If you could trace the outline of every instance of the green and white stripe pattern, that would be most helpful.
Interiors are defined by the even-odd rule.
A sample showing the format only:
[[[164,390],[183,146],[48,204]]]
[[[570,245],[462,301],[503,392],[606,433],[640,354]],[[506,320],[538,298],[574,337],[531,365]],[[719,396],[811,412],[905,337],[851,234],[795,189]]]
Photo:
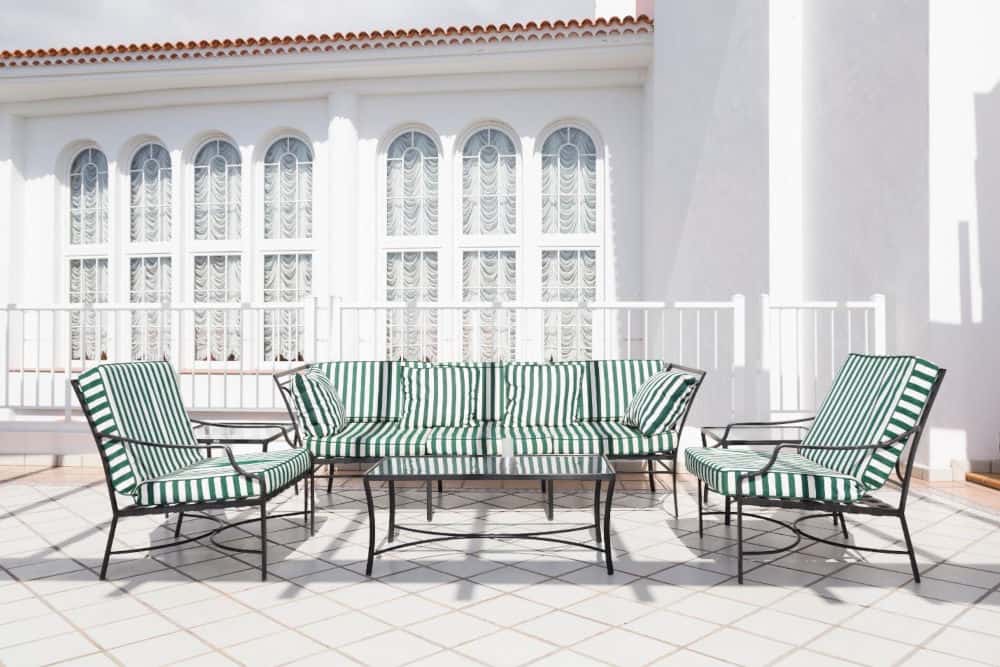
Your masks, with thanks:
[[[249,479],[235,472],[227,457],[216,457],[192,464],[182,469],[141,482],[137,487],[135,495],[138,505],[157,505],[215,501],[239,500],[259,497],[263,494],[258,479]],[[235,460],[246,472],[257,475],[263,475],[268,494],[293,482],[309,471],[311,461],[310,454],[301,448],[264,453],[259,452],[235,455]]]
[[[501,442],[504,436],[504,430],[502,426],[494,422],[488,422],[465,427],[440,427],[427,429],[426,452],[431,455],[494,455],[501,453]]]
[[[303,439],[305,447],[319,458],[368,458],[386,456],[422,455],[430,429],[419,428],[413,429],[402,426],[398,421],[390,422],[349,422],[345,428],[336,434],[321,437],[307,436]]]
[[[340,431],[346,423],[343,405],[336,389],[327,377],[320,369],[313,367],[305,372],[294,375],[292,379],[292,394],[306,434],[317,436],[331,435]]]
[[[505,465],[501,457],[453,457],[449,456],[397,457],[387,458],[375,465],[367,475],[376,479],[404,476],[431,479],[464,479],[477,476],[492,477],[518,477],[524,479],[571,477],[604,477],[614,473],[613,468],[599,456],[542,456],[517,457],[511,466]]]
[[[602,454],[612,457],[638,456],[671,452],[676,448],[677,436],[672,430],[648,438],[634,429],[619,422],[581,422],[570,425],[554,426],[509,427],[507,431],[513,439],[515,453],[523,455],[534,454]]]
[[[401,362],[402,368],[419,367],[425,368],[432,367],[465,367],[474,369],[477,373],[476,416],[476,422],[493,422],[502,421],[503,412],[505,405],[505,365],[501,362]]]
[[[713,491],[725,495],[736,495],[738,488],[742,496],[794,499],[808,499],[848,503],[856,501],[865,495],[865,489],[855,477],[832,470],[796,453],[782,451],[771,470],[764,475],[737,483],[741,474],[757,471],[765,466],[771,455],[771,451],[755,451],[747,449],[735,449],[690,447],[685,450],[686,469],[707,484]]]
[[[916,425],[926,405],[931,388],[937,377],[940,368],[914,356],[879,356],[850,354],[839,372],[810,429],[803,441],[805,445],[846,446],[872,445],[889,440]],[[816,450],[801,450],[804,456],[826,467],[857,478],[869,489],[876,489],[885,484],[906,443],[901,443],[885,449],[841,452]]]
[[[580,419],[584,421],[615,421],[624,418],[629,404],[646,380],[663,369],[664,363],[659,360],[624,359],[626,360],[600,360],[562,363],[580,365],[582,374],[581,378],[580,401],[581,408]]]
[[[563,364],[518,364],[507,365],[507,408],[505,416],[505,424],[512,426],[561,425],[577,422],[579,411],[578,398],[580,387],[580,366]]]
[[[695,377],[687,373],[667,369],[649,377],[632,399],[626,412],[624,423],[637,429],[645,435],[650,436],[662,433],[672,428],[684,411],[697,381]]]
[[[398,378],[400,362],[384,361],[339,361],[313,364],[332,382],[342,400],[347,421],[369,421],[394,420],[399,418],[400,390]]]
[[[184,409],[175,373],[169,362],[132,362],[99,365],[81,374],[78,379],[83,396],[84,407],[94,422],[98,432],[161,444],[197,445],[189,419]],[[103,441],[102,447],[109,466],[113,488],[120,493],[132,494],[140,481],[157,477],[205,458],[199,450],[160,448]]]
[[[402,424],[409,428],[450,427],[470,426],[473,422],[475,414],[475,400],[478,393],[478,371],[474,368],[458,365],[435,365],[431,366],[404,366],[401,370],[403,397]]]

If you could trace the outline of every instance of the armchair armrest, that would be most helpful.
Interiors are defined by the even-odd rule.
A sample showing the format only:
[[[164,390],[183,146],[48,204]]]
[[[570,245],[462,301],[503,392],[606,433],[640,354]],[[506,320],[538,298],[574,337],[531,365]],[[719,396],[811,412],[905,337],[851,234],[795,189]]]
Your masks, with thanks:
[[[96,433],[97,439],[112,442],[120,442],[124,444],[129,444],[156,448],[171,449],[193,450],[201,452],[206,449],[206,445],[192,445],[161,443],[149,442],[108,433]],[[256,474],[248,472],[237,463],[231,448],[225,445],[215,445],[211,448],[220,448],[224,449],[229,463],[236,473],[245,478],[258,481],[264,490],[265,480],[263,474]]]
[[[189,418],[194,425],[195,430],[206,427],[211,427],[260,429],[275,429],[279,431],[288,445],[294,448],[296,445],[292,438],[289,437],[289,430],[295,426],[286,423],[268,422],[218,422]],[[214,448],[219,445],[211,445]]]
[[[716,442],[712,447],[717,447],[729,444],[772,445],[784,443],[795,443],[801,441],[790,439],[745,439],[734,440],[730,438],[730,433],[734,428],[741,429],[766,428],[808,429],[814,417],[805,417],[796,419],[765,422],[736,422],[721,426],[707,426],[701,428],[703,447],[708,447],[707,438],[710,438]],[[721,437],[715,432],[720,429],[724,429]]]

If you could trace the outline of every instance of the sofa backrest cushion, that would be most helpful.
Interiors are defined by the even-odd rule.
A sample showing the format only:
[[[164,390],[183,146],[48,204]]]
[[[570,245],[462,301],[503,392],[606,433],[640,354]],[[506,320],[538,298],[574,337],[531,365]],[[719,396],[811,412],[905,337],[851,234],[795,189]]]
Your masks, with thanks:
[[[845,447],[871,445],[887,441],[913,427],[919,422],[939,372],[939,367],[918,357],[910,356],[885,356],[850,354],[838,373],[803,442],[808,445]],[[802,450],[802,455],[820,464],[856,478],[869,489],[879,488],[886,482],[906,442],[879,450],[827,451],[820,449]]]
[[[184,408],[174,368],[167,362],[130,362],[102,364],[82,373],[77,379],[83,398],[83,407],[91,418],[98,433],[116,435],[135,440],[164,444],[197,445],[189,418]],[[200,450],[159,448],[106,440],[102,440],[102,453],[108,463],[113,489],[124,494],[132,494],[140,482],[169,473],[204,458]]]
[[[513,426],[553,426],[573,423],[579,420],[579,395],[581,380],[581,369],[577,364],[515,363],[507,366],[506,373],[507,405],[505,415],[505,424]]]
[[[314,367],[303,373],[294,375],[292,381],[292,394],[306,434],[313,436],[325,436],[337,433],[347,424],[343,404],[336,389],[321,369]]]
[[[581,367],[580,416],[581,421],[616,421],[624,419],[629,403],[646,380],[664,369],[664,362],[657,360],[623,359],[625,360],[605,360],[557,362],[570,365],[575,365]]]
[[[401,419],[404,426],[414,428],[445,427],[458,427],[471,425],[475,421],[479,376],[477,369],[468,366],[443,364],[422,366],[416,365],[402,366],[400,376],[403,397]]]
[[[671,430],[684,412],[698,380],[692,375],[681,371],[665,370],[651,376],[640,388],[629,403],[623,422],[627,425],[637,429],[645,436],[652,436]]]
[[[505,373],[505,365],[500,362],[443,362],[439,363],[419,362],[400,362],[403,367],[465,367],[474,369],[477,373],[476,420],[478,422],[502,422],[506,402]]]
[[[386,421],[399,419],[399,409],[401,402],[401,392],[398,376],[401,362],[387,361],[336,361],[316,363],[312,367],[320,370],[334,386],[343,404],[346,420],[351,421]]]

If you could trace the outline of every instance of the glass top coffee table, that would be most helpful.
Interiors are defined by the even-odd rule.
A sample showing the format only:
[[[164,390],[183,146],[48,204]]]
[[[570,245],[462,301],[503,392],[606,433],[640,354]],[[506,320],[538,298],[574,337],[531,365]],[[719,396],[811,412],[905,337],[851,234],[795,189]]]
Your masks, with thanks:
[[[610,518],[616,475],[613,467],[603,455],[535,455],[508,458],[475,456],[434,456],[388,457],[381,460],[366,471],[363,478],[369,521],[369,543],[366,574],[371,575],[375,556],[407,547],[456,539],[529,539],[582,547],[603,552],[608,573],[613,574],[610,534]],[[555,481],[589,481],[594,483],[594,523],[537,531],[515,532],[462,532],[440,531],[395,524],[395,482],[434,480],[540,480],[545,482],[550,493]],[[389,501],[388,546],[379,549],[375,548],[375,521],[372,482],[388,482]],[[560,536],[569,533],[586,531],[595,530],[596,543],[571,541]],[[427,536],[407,542],[393,544],[397,533],[403,531]],[[607,486],[601,531],[601,491],[605,482]]]

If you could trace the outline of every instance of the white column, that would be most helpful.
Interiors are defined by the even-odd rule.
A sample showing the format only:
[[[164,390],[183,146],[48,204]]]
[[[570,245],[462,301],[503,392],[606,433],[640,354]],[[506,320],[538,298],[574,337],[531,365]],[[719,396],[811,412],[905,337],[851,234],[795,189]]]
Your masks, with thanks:
[[[0,305],[22,300],[19,293],[22,272],[19,248],[22,240],[23,228],[18,224],[23,216],[23,193],[21,137],[23,119],[0,109],[0,266],[5,267],[6,273],[0,281]]]
[[[352,91],[332,92],[328,97],[328,138],[329,192],[328,196],[330,253],[331,260],[328,277],[330,294],[352,303],[359,297],[358,258],[359,253],[358,188],[358,95]]]

